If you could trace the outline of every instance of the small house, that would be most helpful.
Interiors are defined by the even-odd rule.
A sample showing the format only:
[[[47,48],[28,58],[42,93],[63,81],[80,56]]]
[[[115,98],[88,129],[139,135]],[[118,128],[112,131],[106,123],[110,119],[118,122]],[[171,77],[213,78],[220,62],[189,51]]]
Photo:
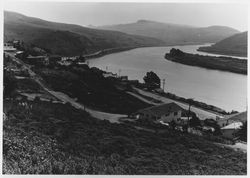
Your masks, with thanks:
[[[151,107],[139,110],[135,113],[132,114],[132,116],[138,119],[149,119],[153,121],[160,121],[166,123],[170,123],[168,122],[174,121],[178,124],[179,122],[179,124],[183,123],[181,117],[182,119],[182,114],[185,110],[174,102],[170,102],[172,103],[168,103]]]
[[[221,130],[223,137],[230,139],[236,138],[235,137],[235,133],[240,129],[243,124],[242,122],[235,122],[233,123],[232,123],[222,128],[221,129]]]
[[[218,124],[221,126],[219,127],[224,127],[232,123],[237,122],[245,122],[247,119],[247,111],[243,112],[242,112],[230,115],[223,118],[216,117],[218,118],[216,119]]]
[[[11,52],[15,52],[16,50],[16,49],[13,45],[12,43],[4,43],[4,51]]]
[[[118,77],[117,74],[113,74],[112,72],[105,72],[107,73],[103,73],[103,77],[106,78],[117,78]]]

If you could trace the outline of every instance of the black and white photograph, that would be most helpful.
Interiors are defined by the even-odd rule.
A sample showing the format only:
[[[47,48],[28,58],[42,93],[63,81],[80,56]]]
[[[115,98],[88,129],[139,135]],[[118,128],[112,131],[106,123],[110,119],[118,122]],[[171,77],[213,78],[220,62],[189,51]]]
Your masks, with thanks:
[[[1,161],[2,175],[151,175],[171,176],[184,175],[219,175],[247,176],[247,169],[248,85],[248,21],[249,3],[245,1],[193,1],[77,1],[3,0],[2,17],[2,89],[2,146]]]

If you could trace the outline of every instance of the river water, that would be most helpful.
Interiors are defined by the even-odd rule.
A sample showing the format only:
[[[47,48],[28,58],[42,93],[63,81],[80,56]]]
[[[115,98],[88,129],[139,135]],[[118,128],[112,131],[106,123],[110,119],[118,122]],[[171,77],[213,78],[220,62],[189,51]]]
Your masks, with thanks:
[[[219,107],[228,111],[234,110],[241,111],[245,111],[247,103],[247,76],[223,71],[213,70],[197,67],[185,65],[166,60],[164,57],[165,53],[169,52],[171,48],[177,48],[185,52],[206,55],[213,55],[213,54],[196,51],[199,47],[205,45],[186,45],[184,46],[158,47],[153,47],[139,48],[123,52],[116,53],[104,56],[103,57],[89,60],[90,67],[95,67],[115,73],[128,76],[129,79],[136,79],[142,82],[146,72],[153,71],[162,79],[166,79],[165,90],[166,92],[170,92],[182,97],[195,99],[195,100],[204,102]],[[214,56],[218,56],[220,55],[214,54]]]

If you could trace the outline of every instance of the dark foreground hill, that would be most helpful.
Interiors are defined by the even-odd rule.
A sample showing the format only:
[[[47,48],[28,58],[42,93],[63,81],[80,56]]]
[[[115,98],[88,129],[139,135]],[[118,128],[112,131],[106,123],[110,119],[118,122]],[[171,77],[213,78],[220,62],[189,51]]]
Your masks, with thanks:
[[[247,55],[247,32],[243,32],[243,33],[236,34],[220,41],[211,46],[207,47],[201,47],[197,50],[202,51],[214,53],[229,55],[243,56],[246,57]]]
[[[239,31],[229,27],[223,26],[213,26],[201,28],[202,27],[195,27],[191,26],[174,24],[170,23],[164,23],[146,20],[140,20],[134,23],[124,24],[105,26],[98,27],[99,29],[114,30],[124,32],[129,34],[138,35],[142,35],[159,39],[164,41],[167,45],[184,44],[200,43],[211,42],[216,42],[239,32]]]
[[[123,175],[121,174],[143,175],[149,174],[174,175],[245,175],[247,168],[247,158],[245,153],[237,152],[225,147],[223,148],[201,137],[182,133],[164,128],[162,132],[153,132],[135,129],[132,125],[120,124],[112,124],[107,121],[97,119],[92,117],[85,112],[75,109],[69,105],[55,104],[49,102],[35,101],[26,101],[27,106],[23,106],[13,102],[9,111],[6,119],[3,123],[3,173],[6,174],[110,174]]]
[[[42,48],[52,53],[60,54],[65,55],[79,55],[83,53],[89,53],[104,49],[111,48],[129,47],[152,46],[157,46],[165,44],[160,40],[148,37],[138,36],[134,35],[130,35],[120,32],[104,30],[100,30],[92,29],[77,25],[60,23],[46,21],[38,18],[29,17],[18,13],[6,11],[4,13],[4,41],[13,40],[20,40],[24,41],[24,43]]]

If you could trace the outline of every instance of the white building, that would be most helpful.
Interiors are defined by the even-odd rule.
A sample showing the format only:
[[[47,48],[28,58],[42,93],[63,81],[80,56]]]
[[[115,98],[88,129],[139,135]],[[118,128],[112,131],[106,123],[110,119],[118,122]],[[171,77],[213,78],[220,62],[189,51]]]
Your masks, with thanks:
[[[113,72],[105,72],[107,73],[103,73],[103,77],[106,78],[118,78],[118,75],[116,74],[111,73]]]
[[[219,127],[224,127],[235,122],[243,122],[247,121],[247,111],[239,113],[238,113],[227,116],[223,118],[218,118],[216,119],[218,124],[221,126]]]
[[[177,103],[171,102],[173,103],[169,103],[155,106],[147,108],[140,110],[133,114],[131,115],[134,117],[138,119],[150,119],[153,121],[157,121],[167,123],[171,123],[169,122],[174,121],[178,124],[183,124],[187,123],[187,119],[186,117],[182,117],[182,112],[185,111],[183,108],[176,104]]]
[[[7,51],[12,52],[16,51],[16,48],[14,48],[12,43],[4,43],[4,51]]]
[[[235,122],[233,123],[232,123],[222,128],[221,129],[221,130],[223,137],[227,138],[232,139],[235,137],[235,133],[240,129],[243,124],[242,122]]]

